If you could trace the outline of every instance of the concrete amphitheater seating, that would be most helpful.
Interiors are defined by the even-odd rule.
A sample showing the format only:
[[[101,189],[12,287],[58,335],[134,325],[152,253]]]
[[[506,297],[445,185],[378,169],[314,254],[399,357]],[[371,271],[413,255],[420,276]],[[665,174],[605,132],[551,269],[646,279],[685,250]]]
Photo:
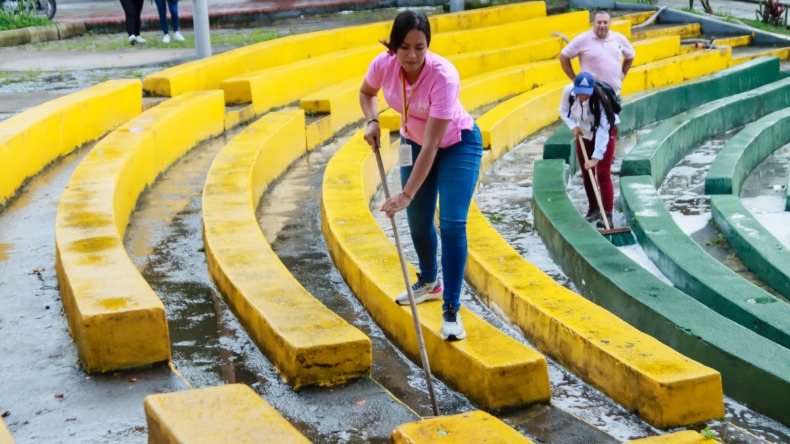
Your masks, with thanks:
[[[725,393],[777,418],[786,417],[786,412],[771,393],[788,391],[788,375],[781,369],[790,363],[787,349],[772,343],[737,325],[673,288],[667,286],[629,259],[591,229],[571,203],[565,191],[563,172],[570,150],[569,133],[563,126],[545,144],[544,157],[555,157],[562,160],[536,162],[533,202],[537,229],[556,261],[560,263],[584,295],[605,307],[643,331],[656,337],[681,352],[722,372]],[[621,135],[654,121],[676,114],[686,107],[695,107],[719,96],[727,96],[757,87],[778,78],[778,59],[765,57],[681,86],[652,91],[628,100],[621,115]],[[752,389],[759,380],[771,386]],[[748,343],[755,344],[754,348],[749,349]]]
[[[88,372],[101,372],[162,362],[170,360],[170,344],[163,304],[130,260],[123,246],[123,238],[129,218],[139,195],[169,165],[202,140],[220,134],[224,128],[224,104],[221,91],[192,92],[165,102],[130,120],[97,143],[75,170],[61,198],[56,219],[56,266],[61,295],[69,323],[69,329],[75,341],[82,364]],[[184,130],[177,132],[171,129],[176,123]]]
[[[259,347],[276,366],[287,382],[295,388],[311,384],[331,385],[369,374],[372,358],[371,342],[366,335],[320,303],[296,280],[282,263],[263,235],[256,214],[257,204],[272,181],[281,175],[292,162],[306,153],[304,113],[300,110],[269,113],[249,126],[224,147],[214,160],[205,183],[202,202],[205,249],[210,275],[226,301]]]
[[[706,138],[752,121],[763,115],[785,107],[790,103],[790,79],[784,79],[729,97],[714,101],[668,119],[645,136],[623,159],[620,175],[621,196],[626,216],[645,251],[658,267],[678,288],[731,319],[786,347],[790,346],[790,306],[749,282],[708,254],[678,227],[658,194],[656,189],[673,165]]]
[[[742,182],[751,171],[778,149],[790,142],[790,107],[770,114],[746,126],[728,141],[713,161],[705,178],[705,193],[711,195],[711,206],[713,219],[727,240],[728,245],[740,256],[746,267],[765,283],[780,294],[790,298],[790,251],[768,230],[764,227],[740,201],[739,194]],[[786,196],[785,207],[788,201]]]

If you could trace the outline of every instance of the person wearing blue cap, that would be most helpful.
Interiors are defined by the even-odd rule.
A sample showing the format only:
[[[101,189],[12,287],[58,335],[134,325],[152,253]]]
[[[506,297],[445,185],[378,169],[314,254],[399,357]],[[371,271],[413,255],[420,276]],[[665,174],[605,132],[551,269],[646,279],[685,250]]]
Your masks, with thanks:
[[[600,86],[596,84],[595,79],[589,72],[581,72],[575,78],[573,82],[564,88],[559,108],[560,116],[572,131],[576,140],[576,153],[579,165],[585,170],[592,169],[600,188],[603,209],[599,208],[590,177],[583,171],[584,185],[589,204],[589,209],[585,217],[590,222],[600,219],[602,210],[606,212],[607,220],[611,221],[614,193],[611,175],[611,166],[614,159],[615,146],[619,117],[615,112],[612,104],[607,95]],[[586,150],[588,161],[582,153],[582,149]]]

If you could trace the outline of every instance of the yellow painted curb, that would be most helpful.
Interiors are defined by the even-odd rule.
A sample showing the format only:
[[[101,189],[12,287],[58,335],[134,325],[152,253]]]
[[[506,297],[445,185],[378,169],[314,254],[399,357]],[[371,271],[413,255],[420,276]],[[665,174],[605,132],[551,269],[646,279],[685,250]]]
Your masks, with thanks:
[[[786,48],[781,48],[771,49],[753,53],[748,54],[737,57],[733,57],[730,62],[729,66],[733,66],[759,57],[771,56],[775,56],[780,58],[780,60],[788,60],[790,57],[790,48],[784,47]]]
[[[273,107],[283,106],[304,96],[338,82],[363,74],[371,60],[382,51],[381,45],[371,45],[316,57],[306,60],[264,70],[251,72],[221,81],[220,86],[225,92],[226,103],[245,103],[252,102],[256,114],[261,114]]]
[[[4,422],[0,418],[0,444],[14,444],[15,442],[12,436],[6,427]]]
[[[680,52],[680,36],[665,36],[663,37],[658,37],[635,42],[633,44],[636,51],[636,56],[633,63],[633,67],[640,66],[677,56]]]
[[[0,205],[15,194],[24,181],[38,173],[47,165],[60,157],[68,154],[78,147],[97,138],[140,113],[142,108],[142,94],[139,80],[111,80],[85,90],[52,100],[4,120],[0,125]]]
[[[568,82],[565,74],[557,60],[552,60],[526,64],[485,73],[462,81],[460,93],[460,100],[466,109],[471,110],[499,101],[504,98],[530,91],[546,83]]]
[[[401,425],[391,432],[391,440],[393,444],[477,444],[481,443],[494,444],[514,444],[521,443],[528,444],[533,442],[500,420],[483,411],[476,410],[451,416],[444,416],[427,419]]]
[[[170,348],[163,304],[135,267],[126,253],[122,241],[130,215],[140,194],[166,168],[200,141],[219,134],[224,130],[224,102],[221,91],[194,92],[162,103],[124,124],[97,143],[75,170],[61,198],[56,218],[56,262],[59,286],[70,329],[84,367],[89,372],[101,372],[170,360]]]
[[[551,32],[560,32],[566,34],[576,33],[589,27],[589,13],[585,11],[577,11],[494,26],[444,33],[433,36],[430,46],[432,51],[446,57],[458,54],[466,54],[478,51],[489,51],[493,49],[502,49],[523,44],[537,40],[547,39],[551,37]]]
[[[248,127],[223,148],[213,162],[207,176],[202,199],[205,250],[210,274],[223,296],[258,346],[275,365],[286,381],[295,388],[306,385],[331,385],[369,374],[372,359],[372,345],[367,336],[320,303],[293,277],[263,236],[256,214],[257,203],[272,181],[281,175],[293,162],[306,153],[305,138],[305,117],[301,110],[270,113]]]
[[[188,444],[211,444],[222,443],[245,444],[302,444],[311,442],[247,385],[233,384],[229,385],[164,394],[148,395],[144,401],[149,443]]]
[[[559,284],[526,260],[501,237],[473,203],[468,222],[469,248],[466,277],[479,296],[488,299],[489,306],[496,307],[521,328],[536,347],[556,359],[565,367],[628,409],[636,412],[651,425],[661,428],[692,424],[724,416],[721,375],[716,371],[689,359],[648,335],[642,333],[604,309]]]
[[[488,148],[492,151],[494,158],[498,158],[535,131],[559,119],[558,112],[553,110],[558,108],[563,89],[570,82],[565,80],[544,85],[510,99],[500,104],[479,118],[477,122],[483,136],[483,146]],[[551,109],[552,112],[537,113],[534,109]]]
[[[714,444],[719,442],[714,439],[710,439],[706,438],[701,434],[695,431],[681,431],[663,435],[651,437],[628,441],[627,444]]]
[[[622,15],[617,17],[618,20],[626,20],[630,22],[632,26],[641,24],[645,22],[654,15],[658,11],[645,11],[647,12],[642,12],[627,14]]]
[[[635,93],[652,88],[677,84],[681,82],[706,75],[727,68],[731,57],[731,48],[698,51],[673,57],[644,65],[631,69],[623,84],[622,94],[626,95]]]
[[[746,46],[750,45],[752,41],[753,35],[743,35],[745,36],[740,36],[724,38],[718,38],[713,41],[713,44],[719,46],[728,46],[733,47]]]
[[[288,36],[243,47],[204,59],[188,62],[147,76],[144,80],[144,89],[152,95],[175,96],[189,91],[219,89],[222,80],[252,72],[266,69],[357,47],[373,45],[379,39],[388,39],[393,21],[389,20],[376,23]],[[433,34],[526,20],[546,16],[545,4],[541,2],[529,2],[479,9],[429,17]]]
[[[701,25],[698,23],[691,23],[687,24],[662,28],[633,32],[631,36],[632,40],[636,41],[653,38],[664,36],[678,36],[681,38],[692,38],[701,36]]]
[[[394,300],[404,287],[396,248],[377,225],[367,205],[380,182],[375,157],[362,138],[362,132],[357,132],[333,157],[325,170],[322,195],[322,227],[329,250],[339,271],[375,320],[412,358],[419,360],[419,352],[410,308],[397,305]],[[506,409],[549,400],[550,392],[545,358],[501,332],[464,308],[460,311],[468,337],[463,341],[447,342],[441,339],[441,301],[419,304],[418,309],[432,371],[485,409]],[[385,131],[382,135],[382,153],[388,167],[392,165],[394,152],[389,145],[389,135]],[[410,279],[416,279],[415,270],[410,266]]]

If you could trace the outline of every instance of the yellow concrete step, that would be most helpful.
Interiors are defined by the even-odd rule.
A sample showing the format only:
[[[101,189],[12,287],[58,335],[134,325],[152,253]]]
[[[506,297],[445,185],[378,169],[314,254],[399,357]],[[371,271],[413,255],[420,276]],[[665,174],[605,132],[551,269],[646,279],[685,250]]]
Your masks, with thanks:
[[[123,238],[130,215],[140,194],[161,172],[200,141],[219,134],[224,130],[224,102],[221,90],[190,93],[167,101],[130,120],[98,142],[75,170],[61,198],[56,218],[56,265],[60,290],[71,333],[76,344],[82,364],[88,372],[101,372],[170,360],[170,346],[163,304],[132,263],[123,246]]]
[[[231,443],[236,444],[306,444],[311,442],[247,385],[239,384],[228,385],[163,394],[150,395],[145,398],[144,405],[148,429],[148,443],[203,444]]]
[[[322,194],[322,225],[325,239],[337,268],[371,315],[382,328],[409,355],[419,362],[419,353],[410,308],[397,305],[393,300],[405,288],[395,247],[377,225],[368,207],[368,202],[380,182],[375,157],[359,131],[333,157],[325,170]],[[441,339],[441,301],[419,304],[418,310],[432,371],[484,409],[506,409],[549,400],[550,392],[545,357],[496,329],[463,307],[461,313],[468,338],[462,341],[446,342]],[[388,167],[394,163],[394,149],[390,149],[387,131],[382,136],[382,153]],[[410,279],[416,279],[415,270],[410,266]]]
[[[6,119],[0,123],[0,206],[15,194],[24,181],[38,173],[51,162],[70,153],[76,148],[97,138],[140,113],[142,108],[141,86],[138,80],[111,80],[90,88],[52,100]]]
[[[628,441],[627,444],[714,444],[719,442],[718,440],[706,438],[700,433],[695,431],[680,431],[674,433]]]
[[[188,62],[147,76],[144,80],[144,90],[153,95],[174,96],[190,91],[199,90],[220,89],[220,81],[236,76],[356,47],[373,45],[378,39],[388,39],[392,24],[391,20],[369,24],[288,36],[247,46],[199,60]],[[546,16],[545,4],[541,2],[526,2],[428,17],[434,34],[496,25]]]
[[[491,444],[529,444],[533,442],[500,420],[483,411],[476,410],[469,412],[448,416],[435,417],[401,425],[392,431],[391,438],[393,444],[478,444],[482,443]]]
[[[701,26],[699,23],[692,23],[682,25],[672,26],[653,29],[639,30],[632,32],[631,37],[632,41],[636,41],[663,36],[678,36],[682,38],[694,38],[702,35]]]
[[[293,388],[305,385],[331,385],[369,374],[372,360],[372,346],[367,336],[320,303],[293,277],[263,236],[256,214],[258,203],[270,184],[286,170],[291,163],[306,153],[305,138],[305,117],[301,110],[269,113],[248,127],[223,148],[212,163],[205,183],[202,202],[205,249],[210,274],[222,295],[258,346]]]
[[[0,444],[15,444],[15,442],[12,436],[6,427],[4,422],[0,419]]]

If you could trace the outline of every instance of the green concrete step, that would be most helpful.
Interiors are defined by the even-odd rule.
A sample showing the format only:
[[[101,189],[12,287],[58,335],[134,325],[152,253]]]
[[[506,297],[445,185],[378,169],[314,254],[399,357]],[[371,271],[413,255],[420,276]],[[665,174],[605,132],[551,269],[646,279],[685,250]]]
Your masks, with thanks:
[[[790,412],[785,401],[790,395],[790,350],[764,338],[720,315],[679,290],[664,283],[616,248],[585,221],[568,197],[565,187],[566,179],[564,161],[560,159],[536,161],[533,185],[533,208],[536,228],[555,261],[573,281],[580,293],[642,331],[651,335],[685,355],[721,372],[725,393],[752,408],[785,423],[790,422]]]
[[[634,176],[647,175],[652,177],[653,185],[657,187],[661,184],[671,168],[699,144],[711,136],[756,120],[765,115],[786,107],[790,104],[790,79],[783,79],[742,93],[705,104],[667,119],[646,136],[624,157],[621,167],[620,176]]]
[[[711,256],[678,226],[654,187],[650,175],[620,177],[620,186],[625,215],[646,254],[675,286],[717,312],[739,324],[785,347],[790,347],[790,306],[747,280]]]

